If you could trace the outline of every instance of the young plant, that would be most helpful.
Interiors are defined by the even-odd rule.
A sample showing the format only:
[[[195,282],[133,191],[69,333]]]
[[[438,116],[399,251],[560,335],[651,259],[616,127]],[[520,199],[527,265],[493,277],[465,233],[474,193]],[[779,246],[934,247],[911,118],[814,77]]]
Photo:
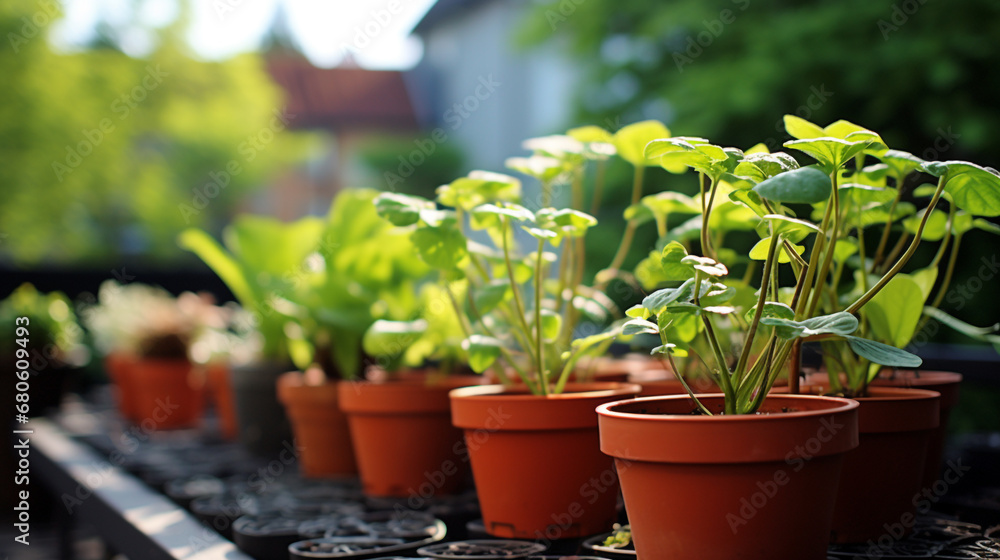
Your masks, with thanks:
[[[41,348],[43,360],[79,366],[85,365],[89,358],[89,353],[83,343],[83,331],[78,324],[70,301],[62,292],[41,293],[32,284],[26,283],[18,287],[6,298],[0,302],[0,319],[10,330],[11,336],[6,336],[0,343],[0,355],[7,357],[16,355],[17,359],[36,358],[28,349],[21,346],[17,341],[29,337],[13,336],[18,326],[24,326],[29,333],[31,342],[44,344]],[[22,317],[27,318],[27,322],[17,320]]]
[[[258,358],[275,361],[287,361],[289,356],[286,326],[293,321],[288,311],[288,302],[306,257],[316,249],[323,231],[323,222],[320,218],[308,217],[288,224],[263,216],[244,215],[236,218],[223,232],[224,248],[202,229],[190,228],[179,234],[179,246],[195,253],[221,278],[242,306],[251,316],[255,329],[259,333]]]
[[[362,339],[366,330],[378,319],[402,319],[411,316],[416,304],[416,284],[429,270],[412,256],[413,248],[408,239],[378,217],[372,205],[376,192],[364,189],[347,189],[336,197],[326,218],[305,218],[291,224],[284,224],[268,218],[245,216],[239,218],[223,233],[231,253],[224,250],[204,232],[192,229],[182,233],[181,244],[199,254],[227,284],[242,304],[253,312],[264,339],[264,356],[274,359],[290,358],[303,370],[315,364],[330,378],[354,379],[360,373],[364,359]]]
[[[161,288],[135,283],[122,285],[109,279],[100,286],[97,303],[89,306],[81,314],[81,318],[93,335],[97,346],[105,353],[120,352],[144,358],[188,359],[190,346],[208,328],[225,328],[225,313],[208,298],[187,291],[176,298]]]
[[[606,320],[608,304],[604,295],[582,285],[582,268],[573,265],[573,258],[582,258],[582,245],[577,244],[597,220],[580,210],[545,207],[533,212],[521,204],[521,184],[516,178],[496,173],[476,171],[439,189],[437,203],[450,209],[439,209],[436,203],[423,198],[389,193],[381,194],[375,201],[380,214],[395,225],[407,229],[420,257],[438,272],[440,292],[462,327],[464,338],[462,345],[471,368],[478,373],[491,368],[502,382],[510,383],[510,371],[533,393],[543,395],[563,391],[578,359],[598,351],[618,334],[615,328],[573,341],[573,335],[581,317]],[[553,185],[567,175],[581,177],[574,169],[586,162],[584,143],[562,136],[534,144],[539,152],[532,156],[508,161],[509,165],[541,180],[543,204],[551,202]],[[528,254],[519,253],[516,235],[520,230],[530,235],[534,246]],[[550,278],[550,269],[557,256],[549,250],[563,246],[563,259],[557,273]],[[465,232],[467,227],[492,241],[493,248],[480,243]]]
[[[680,242],[666,243],[660,255],[661,275],[680,285],[655,291],[626,313],[633,318],[624,326],[624,334],[656,334],[662,343],[651,352],[665,357],[703,413],[710,413],[697,399],[672,356],[686,353],[686,339],[677,332],[683,329],[689,338],[702,337],[710,351],[707,356],[697,355],[725,395],[724,414],[748,414],[757,411],[802,339],[820,337],[847,341],[855,351],[877,361],[897,361],[912,355],[898,349],[853,335],[860,324],[855,316],[843,310],[820,316],[812,304],[817,285],[823,285],[835,245],[824,238],[830,231],[839,229],[840,211],[835,169],[879,139],[874,133],[852,127],[842,140],[818,141],[810,148],[824,156],[820,166],[801,167],[787,154],[758,151],[748,154],[737,149],[717,147],[700,138],[681,137],[650,141],[644,153],[670,170],[681,164],[699,173],[701,215],[698,231],[702,255],[691,255]],[[725,282],[729,269],[716,258],[721,253],[716,228],[726,223],[712,220],[717,200],[722,196],[752,212],[755,229],[761,240],[749,253],[749,258],[764,260],[754,300],[744,303],[735,299],[739,290]],[[795,217],[787,205],[825,204],[827,209],[820,225]],[[796,279],[794,287],[782,289],[779,267],[788,263]],[[720,335],[720,325],[740,335],[733,343]],[[799,243],[814,237],[808,253]]]
[[[920,359],[894,350],[908,345],[927,317],[933,317],[969,336],[996,344],[1000,338],[992,334],[998,326],[977,329],[937,309],[951,283],[962,235],[976,227],[997,234],[1000,229],[977,216],[1000,216],[1000,178],[994,170],[963,161],[927,162],[911,154],[887,148],[880,139],[862,146],[853,139],[877,138],[875,134],[843,120],[823,128],[793,116],[785,116],[786,128],[796,139],[785,145],[805,152],[817,160],[836,185],[832,204],[818,205],[813,211],[824,215],[825,255],[810,291],[806,312],[843,310],[859,316],[862,335],[886,344],[878,346],[848,340],[848,345],[821,337],[825,363],[833,392],[860,397],[883,367],[919,367]],[[902,272],[923,240],[941,243],[929,265],[906,273]],[[931,197],[924,209],[903,200],[908,179],[927,175],[937,178],[936,184],[917,187],[912,194],[918,200]],[[888,248],[894,224],[903,226],[892,249]],[[951,253],[943,275],[939,274],[950,243]],[[871,243],[866,243],[866,229],[874,229]],[[937,209],[943,199],[948,204],[947,212]],[[865,166],[867,158],[877,159],[877,164]],[[876,246],[869,259],[868,246]],[[850,150],[837,153],[849,143]]]

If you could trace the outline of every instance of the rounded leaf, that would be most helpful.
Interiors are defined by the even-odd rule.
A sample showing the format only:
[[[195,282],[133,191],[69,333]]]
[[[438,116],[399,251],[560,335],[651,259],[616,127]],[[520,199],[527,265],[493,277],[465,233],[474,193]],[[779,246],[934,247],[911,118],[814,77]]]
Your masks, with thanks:
[[[814,167],[805,167],[778,174],[758,184],[753,190],[763,198],[777,202],[786,203],[800,203],[813,204],[827,200],[832,192],[832,184],[830,179],[825,173]]]

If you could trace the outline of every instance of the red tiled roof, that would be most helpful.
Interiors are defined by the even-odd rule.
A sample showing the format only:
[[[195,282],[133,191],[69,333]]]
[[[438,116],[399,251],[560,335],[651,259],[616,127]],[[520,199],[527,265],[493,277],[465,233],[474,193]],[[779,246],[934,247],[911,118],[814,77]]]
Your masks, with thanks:
[[[287,110],[296,116],[292,124],[292,128],[319,128],[337,131],[347,129],[417,129],[417,121],[402,73],[394,71],[375,71],[356,68],[317,68],[303,58],[295,56],[270,57],[267,62],[268,72],[279,86],[285,90]]]

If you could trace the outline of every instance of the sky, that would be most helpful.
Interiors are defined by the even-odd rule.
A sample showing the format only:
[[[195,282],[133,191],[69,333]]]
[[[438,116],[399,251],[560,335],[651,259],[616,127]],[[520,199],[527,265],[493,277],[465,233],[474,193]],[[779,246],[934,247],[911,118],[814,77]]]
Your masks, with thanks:
[[[198,56],[215,60],[255,49],[271,25],[279,8],[283,10],[287,23],[305,54],[315,65],[329,67],[340,63],[349,51],[359,66],[375,69],[406,69],[417,63],[422,55],[422,44],[408,33],[437,0],[192,0],[193,10],[188,40]],[[54,30],[54,43],[68,50],[92,37],[97,22],[103,19],[115,23],[127,21],[131,0],[63,0],[66,17]],[[136,17],[144,26],[159,27],[172,22],[178,14],[177,0],[140,0]],[[121,39],[123,50],[138,57],[152,48],[151,35],[140,26],[128,27]]]

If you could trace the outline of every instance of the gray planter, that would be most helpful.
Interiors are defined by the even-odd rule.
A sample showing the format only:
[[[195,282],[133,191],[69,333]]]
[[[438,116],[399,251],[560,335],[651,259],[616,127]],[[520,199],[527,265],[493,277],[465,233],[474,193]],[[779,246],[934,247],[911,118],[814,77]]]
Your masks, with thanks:
[[[283,407],[277,399],[276,382],[281,374],[295,369],[293,365],[285,362],[266,361],[232,367],[231,381],[239,429],[239,442],[254,455],[274,458],[289,444],[293,441],[290,425]]]

